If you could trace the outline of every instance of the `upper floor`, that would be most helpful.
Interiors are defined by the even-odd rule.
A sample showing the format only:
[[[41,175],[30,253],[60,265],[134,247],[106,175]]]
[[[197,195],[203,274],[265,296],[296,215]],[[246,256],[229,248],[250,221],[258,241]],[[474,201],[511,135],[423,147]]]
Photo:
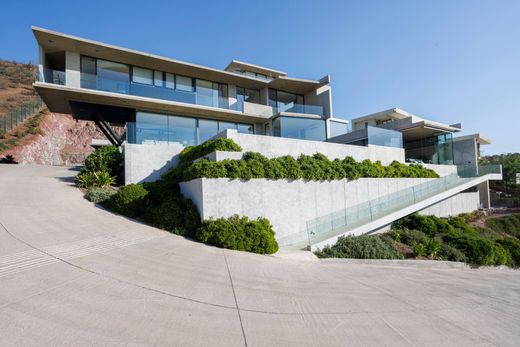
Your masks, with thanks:
[[[224,69],[216,69],[80,38],[40,28],[32,27],[33,32],[38,43],[39,53],[38,79],[35,86],[49,106],[59,112],[71,113],[68,101],[75,100],[95,103],[117,94],[119,99],[111,104],[121,103],[123,97],[127,106],[150,111],[165,111],[164,107],[150,104],[150,98],[170,107],[172,112],[196,115],[203,109],[209,116],[234,118],[244,121],[248,118],[253,122],[285,114],[311,118],[329,119],[333,117],[331,96],[330,77],[326,76],[318,80],[309,80],[289,77],[284,72],[234,60]]]

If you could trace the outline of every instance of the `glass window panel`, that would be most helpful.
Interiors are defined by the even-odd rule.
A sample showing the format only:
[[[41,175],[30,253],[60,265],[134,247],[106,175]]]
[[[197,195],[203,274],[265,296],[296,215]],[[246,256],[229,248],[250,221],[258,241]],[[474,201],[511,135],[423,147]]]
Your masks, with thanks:
[[[171,88],[172,90],[175,86],[175,83],[174,74],[168,73],[165,74],[166,79],[165,80],[165,84],[166,88]]]
[[[269,106],[274,107],[272,108],[277,108],[277,91],[273,89],[269,89]]]
[[[150,142],[168,142],[168,116],[164,115],[149,113],[142,112],[138,112],[136,116],[136,143],[140,144]]]
[[[138,67],[133,67],[132,70],[132,81],[138,83],[153,85],[153,71],[149,69],[146,69]]]
[[[368,144],[383,146],[401,148],[403,147],[402,137],[402,133],[398,131],[381,128],[376,127],[372,126],[368,126],[367,128]]]
[[[216,100],[214,99],[218,97],[218,91],[213,89],[213,82],[199,79],[196,79],[197,104],[201,105],[210,106],[218,106],[218,99]]]
[[[218,131],[219,133],[226,129],[237,129],[237,125],[236,123],[226,122],[220,122],[219,120],[218,125]]]
[[[254,126],[249,124],[237,124],[237,129],[238,133],[253,134],[254,134]]]
[[[215,90],[215,85],[218,89],[218,107],[223,108],[228,108],[229,106],[228,91],[228,85],[226,84],[214,83],[214,88]]]
[[[154,71],[154,85],[157,86],[162,87],[163,85],[163,72],[159,71]]]
[[[289,138],[291,138],[320,141],[325,141],[326,137],[325,130],[325,120],[321,119],[314,119],[291,117],[278,117],[273,122],[273,127],[274,135]]]
[[[335,121],[330,121],[330,131],[329,138],[345,134],[348,132],[348,123],[344,123]]]
[[[192,92],[194,91],[193,86],[193,82],[191,77],[188,77],[179,75],[175,75],[176,81],[176,89],[178,90]]]
[[[254,72],[246,71],[244,73],[245,76],[256,78],[256,74]]]
[[[80,86],[83,88],[96,89],[96,59],[84,56],[81,56],[81,62],[80,66],[81,72],[81,82]]]
[[[127,65],[104,60],[97,59],[97,67],[96,71],[97,77],[97,90],[100,90],[127,94],[129,91],[129,66]]]
[[[297,100],[297,96],[294,94],[281,91],[277,91],[277,107],[279,112],[287,111],[294,107],[294,104],[295,106]]]
[[[180,143],[185,146],[197,145],[197,132],[196,119],[192,118],[176,116],[170,116],[168,121],[169,125],[169,142],[176,142]]]
[[[199,144],[213,137],[218,134],[218,122],[216,121],[199,119],[198,123],[199,123],[198,127],[199,131]]]
[[[296,95],[296,103],[302,105],[304,105],[304,99],[303,95]]]
[[[245,101],[252,103],[256,103],[259,104],[260,102],[260,92],[257,90],[249,89],[245,89]]]

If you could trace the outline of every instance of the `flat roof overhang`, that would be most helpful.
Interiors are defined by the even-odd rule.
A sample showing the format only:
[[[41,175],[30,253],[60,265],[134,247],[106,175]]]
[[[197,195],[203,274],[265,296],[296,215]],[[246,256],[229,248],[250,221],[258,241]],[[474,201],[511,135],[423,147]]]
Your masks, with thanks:
[[[270,116],[263,117],[243,113],[239,111],[218,108],[157,99],[124,94],[115,93],[81,88],[76,88],[60,85],[41,82],[35,82],[33,86],[42,98],[51,112],[73,114],[70,102],[74,101],[78,102],[135,109],[141,111],[160,113],[184,115],[209,119],[226,120],[247,123],[264,122],[270,118]]]
[[[452,133],[461,130],[450,127],[440,126],[433,126],[429,125],[424,122],[419,122],[417,123],[413,123],[411,127],[399,130],[403,135],[403,142],[408,142],[443,134]]]
[[[216,69],[143,52],[81,38],[37,27],[32,27],[33,33],[38,43],[46,53],[51,53],[63,51],[76,52],[80,54],[127,64],[204,79],[222,83],[237,85],[241,87],[253,89],[261,89],[266,87],[283,90],[291,93],[304,94],[318,88],[327,83],[318,81],[290,78],[283,76],[278,76],[273,80],[267,81],[223,70]]]
[[[284,76],[288,75],[285,72],[268,68],[253,64],[237,60],[232,60],[224,70],[229,71],[233,71],[234,69],[238,69],[246,71],[249,71],[266,75],[271,77]]]

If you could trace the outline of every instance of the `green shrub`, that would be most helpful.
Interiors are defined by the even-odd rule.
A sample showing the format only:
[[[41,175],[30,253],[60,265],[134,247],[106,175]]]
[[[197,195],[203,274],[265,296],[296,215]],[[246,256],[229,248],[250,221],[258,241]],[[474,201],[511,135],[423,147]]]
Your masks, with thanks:
[[[145,220],[154,226],[174,233],[180,235],[192,237],[200,224],[200,217],[194,206],[190,200],[175,196],[169,195],[158,205],[150,205],[147,209],[144,218]]]
[[[315,252],[316,255],[321,258],[346,258],[369,259],[401,259],[402,257],[397,251],[391,242],[377,236],[360,235],[362,236],[347,236],[339,237],[337,242],[332,246],[327,246],[320,250]]]
[[[448,244],[444,243],[442,243],[439,250],[438,255],[438,259],[448,261],[465,262],[468,260],[467,259],[464,253],[458,249]]]
[[[107,203],[108,208],[117,213],[130,217],[139,217],[144,213],[147,206],[147,199],[148,191],[140,184],[130,184],[120,188],[117,193],[111,196]]]
[[[94,203],[102,203],[108,200],[112,195],[116,194],[116,190],[106,187],[101,188],[99,187],[93,187],[88,190],[85,194],[85,198],[90,201]]]
[[[196,233],[196,239],[204,243],[223,248],[246,251],[263,254],[270,254],[275,253],[278,249],[278,245],[275,238],[275,234],[268,220],[264,218],[259,218],[256,220],[250,220],[246,217],[241,218],[236,215],[229,218],[221,218],[214,220],[204,221]]]
[[[494,259],[493,264],[496,265],[502,265],[511,264],[512,260],[511,259],[511,255],[507,252],[505,248],[504,248],[499,244],[494,244],[494,251],[493,249]]]
[[[397,229],[393,228],[388,234],[393,239],[399,242],[401,242],[407,245],[412,246],[419,243],[424,244],[428,241],[428,236],[421,231],[417,230],[413,230],[405,228],[403,229]]]
[[[516,214],[514,215],[510,215],[501,217],[493,218],[486,220],[486,226],[491,229],[497,232],[504,233],[520,238],[520,214]]]
[[[428,216],[422,215],[415,213],[394,222],[392,225],[393,228],[401,229],[405,228],[418,230],[424,233],[430,237],[433,237],[437,234],[443,234],[453,230],[453,228],[448,221],[442,219],[435,216]]]
[[[112,176],[119,178],[122,176],[122,156],[117,146],[102,146],[97,149],[88,156],[86,158],[84,162],[84,171],[99,172],[108,172]]]
[[[501,245],[503,248],[507,250],[510,256],[510,261],[509,265],[513,267],[520,267],[520,240],[511,237],[507,237],[505,238],[497,241],[497,243]]]
[[[465,255],[469,263],[480,265],[491,265],[495,264],[495,244],[490,240],[481,237],[475,233],[466,233],[459,231],[453,231],[448,233],[444,237],[444,242],[462,251]]]
[[[231,139],[219,138],[218,139],[208,140],[201,144],[197,146],[190,146],[185,148],[179,155],[181,162],[186,163],[191,162],[206,155],[215,151],[240,152],[242,151],[242,148]]]

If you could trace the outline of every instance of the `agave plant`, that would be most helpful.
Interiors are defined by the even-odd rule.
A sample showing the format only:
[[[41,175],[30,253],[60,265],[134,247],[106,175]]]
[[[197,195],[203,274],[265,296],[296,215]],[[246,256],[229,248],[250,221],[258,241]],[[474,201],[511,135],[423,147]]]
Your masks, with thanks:
[[[104,187],[112,185],[115,183],[116,178],[109,173],[105,171],[99,171],[93,173],[94,177],[94,186],[99,187]]]

